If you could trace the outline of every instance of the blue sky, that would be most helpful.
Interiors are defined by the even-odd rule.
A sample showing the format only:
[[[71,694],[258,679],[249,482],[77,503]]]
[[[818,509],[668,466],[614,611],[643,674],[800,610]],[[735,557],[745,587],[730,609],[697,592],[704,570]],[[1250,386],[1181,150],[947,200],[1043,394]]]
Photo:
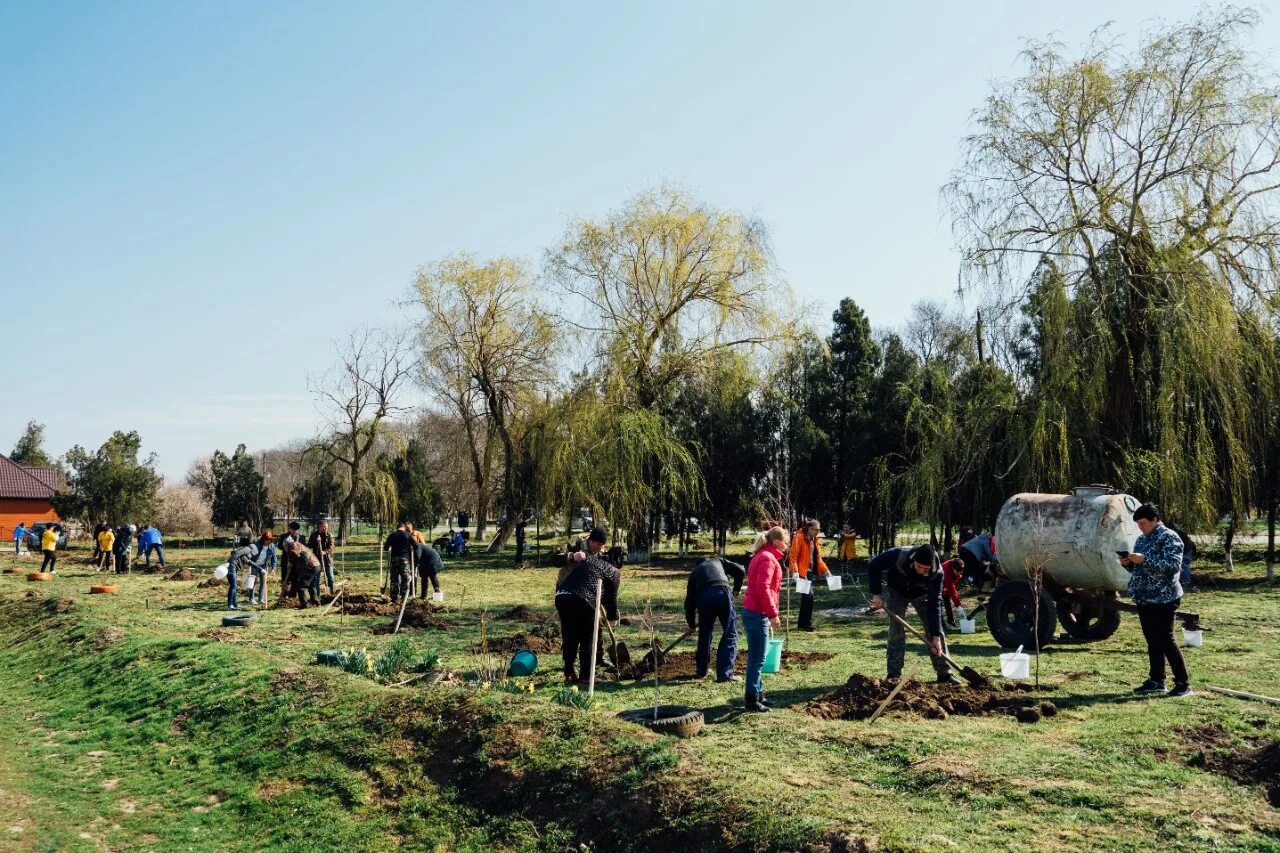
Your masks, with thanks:
[[[413,316],[395,305],[419,265],[457,251],[541,258],[571,217],[609,212],[639,190],[667,180],[683,183],[704,201],[758,215],[770,225],[779,264],[799,297],[827,315],[842,296],[857,299],[878,326],[899,323],[918,299],[948,297],[956,283],[956,255],[937,193],[992,79],[1014,76],[1022,39],[1056,33],[1071,45],[1111,19],[1118,34],[1134,34],[1155,15],[1184,20],[1199,6],[1183,2],[942,4],[758,3],[103,3],[0,0],[0,286],[9,322],[3,336],[10,374],[0,418],[0,450],[7,451],[29,418],[47,423],[50,451],[100,444],[112,429],[137,429],[167,476],[180,477],[193,458],[243,442],[256,450],[311,433],[319,420],[306,385],[332,362],[332,342],[360,324],[409,323]],[[1280,41],[1275,15],[1267,15],[1251,46],[1270,62]]]

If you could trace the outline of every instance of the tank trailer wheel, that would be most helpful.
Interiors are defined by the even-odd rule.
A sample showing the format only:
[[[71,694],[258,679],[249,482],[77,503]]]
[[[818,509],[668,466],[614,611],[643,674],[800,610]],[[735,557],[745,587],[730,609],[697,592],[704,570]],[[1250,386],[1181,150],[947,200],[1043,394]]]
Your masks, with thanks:
[[[1036,642],[1035,594],[1031,584],[1024,580],[1012,580],[999,583],[987,601],[987,624],[992,635],[1003,648],[1014,649],[1022,645],[1026,649],[1043,648],[1052,640],[1056,624],[1054,600],[1047,589],[1041,588],[1039,598],[1039,643]]]
[[[1118,629],[1121,617],[1119,611],[1094,601],[1083,601],[1072,599],[1065,599],[1057,602],[1057,613],[1059,622],[1068,635],[1074,638],[1084,640],[1101,640],[1111,637]]]

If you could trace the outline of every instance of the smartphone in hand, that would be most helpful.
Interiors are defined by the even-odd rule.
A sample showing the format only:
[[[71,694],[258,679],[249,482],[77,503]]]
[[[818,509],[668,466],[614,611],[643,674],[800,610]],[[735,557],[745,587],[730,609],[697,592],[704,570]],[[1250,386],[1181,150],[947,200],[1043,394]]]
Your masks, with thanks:
[[[1126,562],[1131,552],[1117,550],[1115,552],[1120,559],[1122,567],[1127,571],[1132,572],[1133,567]]]

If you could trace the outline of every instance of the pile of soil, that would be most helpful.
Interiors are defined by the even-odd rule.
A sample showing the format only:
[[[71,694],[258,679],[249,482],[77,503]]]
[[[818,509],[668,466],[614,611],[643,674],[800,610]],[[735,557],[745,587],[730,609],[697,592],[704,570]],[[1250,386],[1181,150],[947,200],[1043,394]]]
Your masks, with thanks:
[[[561,636],[559,626],[553,623],[543,623],[532,627],[529,631],[500,637],[492,637],[487,639],[488,651],[498,653],[513,653],[522,649],[527,649],[536,653],[547,653],[560,651],[561,645]]]
[[[1034,688],[1030,684],[1012,683],[980,689],[963,685],[945,685],[909,679],[884,713],[904,712],[932,719],[946,719],[949,715],[982,716],[1014,715],[1020,722],[1037,722],[1043,717],[1054,716],[1058,711],[1054,704],[1030,695]],[[856,720],[869,718],[893,690],[895,682],[855,673],[843,686],[810,702],[805,709],[809,714],[824,719]]]
[[[550,615],[541,613],[525,605],[520,604],[494,618],[498,620],[508,621],[539,622],[544,622],[548,621],[552,618]]]
[[[1200,767],[1227,777],[1241,784],[1264,786],[1269,804],[1280,808],[1280,740],[1270,740],[1257,736],[1245,736],[1242,744],[1219,723],[1209,723],[1204,725],[1177,729],[1197,751],[1187,761],[1188,765]]]
[[[406,604],[400,630],[448,630],[456,627],[456,623],[441,616],[442,610],[433,609],[430,602],[414,597]],[[388,623],[373,628],[373,633],[378,634],[391,633],[395,627],[395,621],[400,613],[400,605],[390,604],[378,606],[374,612],[389,617]],[[347,613],[357,612],[348,609]]]
[[[338,605],[347,615],[371,615],[384,616],[389,614],[393,616],[398,613],[398,606],[394,605],[388,597],[377,594],[369,594],[350,593],[343,595],[343,601]],[[322,596],[322,602],[328,603],[332,599],[327,596]]]
[[[667,655],[659,671],[660,678],[668,679],[696,677],[696,656],[694,652],[674,652]],[[784,651],[782,661],[782,669],[802,668],[834,658],[835,654],[823,652],[798,652]],[[626,670],[623,675],[623,680],[637,680],[652,673],[652,668],[643,660],[648,651],[642,647],[639,652],[631,648],[635,661],[630,669]],[[740,650],[735,661],[735,670],[739,672],[746,671],[746,650]],[[714,668],[715,649],[711,654],[711,664]]]
[[[168,576],[167,580],[174,581],[185,581],[194,580],[198,577],[193,571],[187,568],[182,568],[173,574]]]
[[[197,588],[205,588],[224,587],[229,582],[225,578],[220,580],[212,576],[203,582],[197,585]]]

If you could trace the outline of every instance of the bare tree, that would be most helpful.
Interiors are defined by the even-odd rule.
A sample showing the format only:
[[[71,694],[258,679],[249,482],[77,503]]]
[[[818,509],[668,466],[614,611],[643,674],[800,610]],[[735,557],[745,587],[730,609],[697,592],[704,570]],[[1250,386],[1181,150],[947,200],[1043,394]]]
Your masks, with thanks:
[[[340,352],[338,365],[311,386],[326,421],[321,434],[307,449],[307,454],[315,454],[336,464],[346,475],[345,488],[340,499],[339,540],[345,541],[352,508],[361,490],[367,486],[367,464],[387,418],[408,408],[399,403],[405,387],[419,369],[408,336],[365,329],[353,333]]]

